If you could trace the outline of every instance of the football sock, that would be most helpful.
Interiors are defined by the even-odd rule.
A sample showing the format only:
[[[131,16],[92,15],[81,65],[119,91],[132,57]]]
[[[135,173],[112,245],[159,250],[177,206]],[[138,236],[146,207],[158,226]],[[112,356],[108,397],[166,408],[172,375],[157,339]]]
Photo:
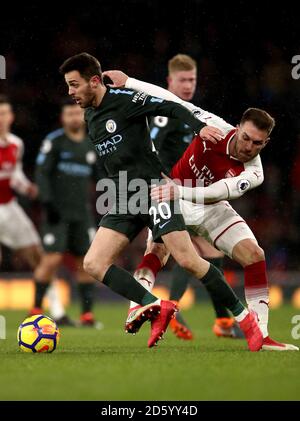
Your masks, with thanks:
[[[230,313],[226,307],[222,304],[218,298],[219,297],[212,296],[208,291],[216,314],[216,318],[230,318],[232,317]],[[210,262],[212,264],[223,273],[223,258],[207,258],[206,260]]]
[[[244,267],[245,289],[245,296],[248,306],[248,308],[256,312],[258,316],[258,322],[264,338],[268,336],[268,320],[269,310],[268,306],[269,304],[268,283],[266,269],[266,261],[261,261]]]
[[[151,292],[155,282],[155,279],[159,270],[160,270],[162,266],[160,261],[158,257],[153,253],[149,253],[143,257],[142,261],[136,269],[133,276],[148,292]],[[130,308],[136,307],[137,303],[132,300],[130,303]]]
[[[143,306],[154,302],[159,299],[153,295],[149,292],[141,285],[138,283],[130,273],[123,269],[114,265],[111,265],[104,276],[103,283],[115,292],[122,296],[139,304]]]
[[[42,302],[46,292],[50,284],[49,282],[44,282],[36,280],[35,281],[35,296],[34,307],[42,308]]]
[[[240,315],[245,309],[244,305],[242,303],[238,298],[230,286],[226,282],[220,270],[210,264],[209,270],[204,277],[199,280],[204,284],[208,291],[211,296],[216,299],[231,311],[234,316]]]
[[[53,283],[51,283],[51,284],[47,291],[46,296],[48,298],[49,304],[49,311],[52,318],[56,320],[61,318],[66,314],[65,311],[64,307],[60,299],[59,292],[57,286]]]
[[[91,312],[92,310],[93,303],[94,299],[94,295],[95,283],[93,282],[82,282],[78,283],[78,289],[81,301],[82,310],[82,314],[84,313]]]
[[[184,294],[191,279],[193,279],[193,276],[179,265],[176,262],[173,268],[171,276],[172,278],[171,282],[170,295],[170,300],[175,301],[179,301],[182,297]]]

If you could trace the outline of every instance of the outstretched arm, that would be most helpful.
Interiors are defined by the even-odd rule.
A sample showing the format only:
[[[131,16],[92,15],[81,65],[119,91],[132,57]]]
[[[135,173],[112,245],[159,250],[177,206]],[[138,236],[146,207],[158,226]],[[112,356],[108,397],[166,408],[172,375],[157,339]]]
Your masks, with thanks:
[[[115,87],[119,86],[124,86],[129,89],[132,89],[145,92],[150,95],[165,99],[171,101],[179,103],[193,113],[197,118],[208,126],[217,128],[221,130],[224,135],[234,128],[233,126],[228,123],[220,117],[214,114],[200,108],[194,105],[193,103],[182,100],[171,92],[167,90],[156,85],[135,79],[130,77],[125,73],[118,70],[111,70],[103,73],[103,75],[107,76],[111,79],[113,83],[109,86]],[[212,140],[210,139],[203,139],[206,140]]]
[[[235,177],[227,178],[222,179],[206,187],[187,187],[177,184],[168,177],[164,176],[166,183],[162,185],[153,187],[151,190],[151,198],[160,202],[171,200],[182,199],[195,203],[203,204],[207,204],[224,200],[231,200],[239,198],[249,190],[256,188],[263,182],[264,178],[263,170],[260,157],[258,156],[245,166],[245,170]]]

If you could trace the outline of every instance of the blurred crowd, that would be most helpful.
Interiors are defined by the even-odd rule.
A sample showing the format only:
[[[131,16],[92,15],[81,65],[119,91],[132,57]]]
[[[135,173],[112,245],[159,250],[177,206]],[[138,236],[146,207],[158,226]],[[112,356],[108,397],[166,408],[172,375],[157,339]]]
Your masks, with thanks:
[[[262,154],[265,171],[265,181],[261,187],[232,204],[247,221],[265,250],[270,270],[300,269],[299,251],[300,247],[300,121],[298,117],[300,112],[300,81],[292,78],[292,57],[300,52],[297,17],[282,10],[274,19],[268,12],[268,6],[247,5],[240,1],[240,7],[229,6],[220,13],[215,13],[218,3],[196,0],[183,2],[181,7],[175,7],[174,3],[153,1],[129,1],[114,5],[103,1],[93,2],[92,8],[82,4],[76,5],[76,16],[69,10],[50,9],[43,15],[39,5],[34,3],[17,16],[11,16],[9,11],[4,27],[0,54],[5,56],[7,67],[7,80],[0,80],[0,92],[9,95],[14,105],[16,116],[14,132],[23,138],[25,145],[24,168],[28,176],[32,176],[37,153],[44,136],[59,126],[58,116],[61,99],[67,92],[57,68],[65,58],[75,53],[86,51],[98,57],[104,70],[120,69],[134,77],[165,86],[168,59],[179,52],[191,55],[198,62],[198,86],[194,103],[221,116],[232,124],[237,124],[244,110],[249,106],[264,108],[276,118],[276,126],[270,143]],[[144,236],[140,235],[124,258],[124,262],[130,270],[139,259],[144,247]],[[38,226],[39,220],[39,205],[22,202]],[[6,263],[3,269],[14,270],[14,263]]]

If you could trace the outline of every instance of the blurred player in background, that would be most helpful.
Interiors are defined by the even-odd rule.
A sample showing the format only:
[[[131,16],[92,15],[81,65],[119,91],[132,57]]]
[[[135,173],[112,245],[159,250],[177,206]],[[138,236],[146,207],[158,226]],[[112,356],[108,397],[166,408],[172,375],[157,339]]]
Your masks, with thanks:
[[[1,95],[0,98],[0,246],[1,243],[14,251],[17,257],[23,261],[34,271],[40,261],[43,252],[39,236],[35,227],[20,205],[16,202],[15,192],[25,196],[32,200],[36,198],[38,194],[38,187],[28,179],[25,175],[22,168],[22,158],[24,150],[23,140],[11,133],[11,127],[15,118],[11,102],[6,96]],[[58,292],[54,285],[47,293],[49,304],[50,313],[54,313],[57,308],[61,308]],[[0,264],[1,262],[1,248],[0,250]]]
[[[14,114],[10,100],[6,96],[0,95],[0,243],[15,251],[17,256],[27,263],[33,271],[41,259],[42,249],[38,233],[33,224],[22,208],[17,202],[15,192],[19,193],[31,199],[35,199],[38,194],[38,187],[28,179],[25,175],[22,168],[22,159],[24,147],[23,142],[20,138],[10,132],[14,119]],[[0,250],[0,259],[1,257],[1,248]]]
[[[169,173],[173,166],[181,157],[191,142],[194,136],[193,132],[189,126],[177,119],[160,116],[156,116],[151,120],[150,129],[150,134],[160,159],[168,173]],[[197,64],[194,59],[187,55],[183,54],[178,54],[169,60],[168,65],[167,89],[181,99],[187,101],[191,101],[195,93],[197,82]],[[233,317],[226,308],[218,302],[210,295],[216,314],[216,318],[213,330],[217,336],[223,336],[236,338],[240,338],[244,337]],[[153,282],[156,274],[156,270],[161,268],[164,263],[163,258],[159,259],[150,249],[150,244],[148,244],[144,257],[133,276],[143,285]],[[192,275],[175,263],[172,270],[170,296],[170,300],[178,303],[186,290],[189,282],[193,279]],[[193,236],[192,241],[199,254],[219,269],[222,270],[224,254],[216,249],[203,238],[199,236]],[[174,334],[179,338],[187,340],[193,339],[193,333],[187,325],[180,312],[177,312],[175,318],[171,320],[170,327]],[[112,77],[115,76],[108,71],[103,74]],[[134,309],[136,303],[131,303],[130,309]]]
[[[100,323],[96,323],[92,310],[94,295],[95,280],[83,270],[83,258],[95,234],[95,223],[90,204],[91,180],[98,180],[98,175],[96,162],[97,158],[92,145],[86,134],[83,111],[75,102],[68,98],[62,105],[61,116],[62,128],[47,135],[41,146],[36,165],[36,181],[39,187],[39,198],[44,210],[44,221],[42,227],[42,240],[45,253],[34,273],[36,287],[34,308],[30,311],[32,315],[41,313],[42,300],[62,261],[65,252],[69,252],[75,257],[77,270],[75,275],[78,285],[82,309],[80,319],[80,325],[100,327]],[[73,323],[63,310],[55,320],[61,325],[72,325]]]

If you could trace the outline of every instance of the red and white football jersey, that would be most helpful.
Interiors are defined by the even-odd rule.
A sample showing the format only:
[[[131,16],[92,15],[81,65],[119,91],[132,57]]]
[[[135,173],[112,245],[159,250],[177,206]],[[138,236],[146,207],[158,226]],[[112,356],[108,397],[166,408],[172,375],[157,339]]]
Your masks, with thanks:
[[[192,179],[192,187],[196,187],[196,180],[202,180],[205,187],[224,178],[235,177],[245,170],[245,165],[241,162],[231,156],[229,152],[229,145],[235,134],[236,129],[233,129],[226,135],[224,139],[215,144],[211,142],[202,140],[199,136],[196,136],[179,161],[173,166],[171,173],[172,178],[180,179],[182,183],[188,179]]]
[[[30,184],[30,182],[23,173],[22,167],[23,145],[23,141],[18,137],[10,133],[3,139],[0,138],[0,204],[8,203],[15,197],[14,190],[24,194],[27,190]]]

